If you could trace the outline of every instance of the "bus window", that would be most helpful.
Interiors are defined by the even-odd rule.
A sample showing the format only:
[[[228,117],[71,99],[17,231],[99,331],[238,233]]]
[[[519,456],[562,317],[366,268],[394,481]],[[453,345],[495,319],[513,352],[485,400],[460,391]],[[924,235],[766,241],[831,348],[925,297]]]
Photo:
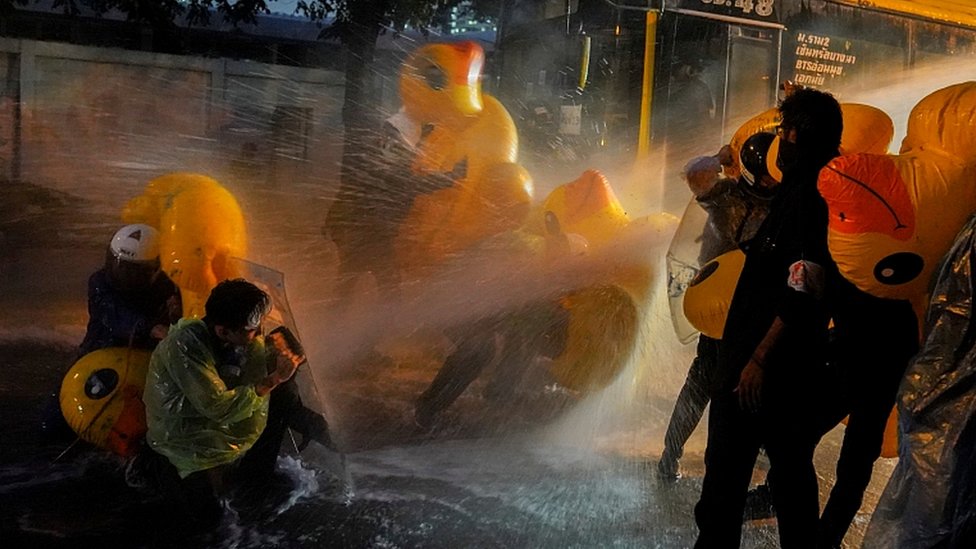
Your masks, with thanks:
[[[738,26],[729,26],[729,47],[726,89],[728,90],[723,111],[723,136],[722,143],[727,143],[735,132],[743,122],[775,105],[778,82],[779,31]]]

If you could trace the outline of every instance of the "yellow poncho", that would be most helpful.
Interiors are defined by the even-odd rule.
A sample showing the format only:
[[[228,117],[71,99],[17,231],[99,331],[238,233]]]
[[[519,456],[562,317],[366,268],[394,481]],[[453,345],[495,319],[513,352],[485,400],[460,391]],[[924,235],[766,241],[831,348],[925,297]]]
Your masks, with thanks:
[[[246,350],[247,356],[242,367],[222,365],[218,359],[216,342],[203,321],[196,319],[181,319],[159,345],[151,357],[144,395],[148,428],[147,441],[152,449],[167,457],[183,478],[195,472],[230,463],[242,456],[255,442],[266,426],[269,398],[257,395],[254,385],[266,376],[266,355],[263,339],[255,339]]]

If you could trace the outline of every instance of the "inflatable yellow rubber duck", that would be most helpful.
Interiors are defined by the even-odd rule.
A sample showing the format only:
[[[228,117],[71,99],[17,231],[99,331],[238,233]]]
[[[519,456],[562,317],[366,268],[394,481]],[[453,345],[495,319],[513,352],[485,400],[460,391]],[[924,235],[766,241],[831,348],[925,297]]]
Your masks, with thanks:
[[[69,370],[63,380],[59,395],[60,406],[66,421],[82,440],[121,456],[134,455],[146,431],[145,406],[141,399],[151,353],[147,350],[112,347],[93,351],[80,358]]]
[[[590,257],[581,269],[579,285],[561,301],[570,314],[567,344],[564,352],[553,360],[549,367],[552,375],[561,385],[580,392],[589,392],[601,389],[617,378],[639,347],[652,278],[652,259],[641,251],[650,251],[649,241],[656,234],[671,234],[677,219],[667,214],[631,220],[619,201],[607,179],[597,170],[588,170],[575,180],[558,187],[535,209],[528,224],[530,230],[538,231],[546,214],[554,214],[565,233],[578,236],[588,243],[587,253]]]
[[[122,218],[125,223],[145,223],[159,230],[160,261],[162,269],[181,290],[183,303],[183,316],[203,317],[205,302],[211,289],[221,280],[240,276],[230,258],[245,258],[247,253],[247,235],[243,214],[234,196],[214,179],[196,173],[172,173],[154,179],[147,184],[143,194],[130,200],[123,209]]]
[[[403,268],[409,270],[437,264],[450,255],[485,237],[521,226],[529,210],[533,189],[532,181],[527,171],[516,163],[518,146],[516,127],[508,112],[497,99],[482,92],[480,82],[484,60],[482,48],[473,42],[466,41],[450,44],[431,44],[421,48],[408,57],[401,71],[399,85],[404,111],[425,132],[418,146],[412,168],[417,174],[463,172],[451,187],[417,197],[411,210],[401,225],[397,241],[398,261]]]
[[[829,213],[828,246],[841,274],[861,290],[878,297],[909,300],[920,323],[924,321],[930,282],[942,259],[976,206],[976,133],[976,82],[965,82],[938,90],[923,98],[910,112],[906,136],[898,155],[866,154],[845,155],[832,160],[820,174],[818,187],[827,204]],[[897,406],[888,417],[881,456],[890,458],[898,455]]]
[[[418,174],[461,173],[449,188],[418,196],[399,230],[396,248],[401,269],[416,272],[433,267],[454,256],[458,257],[489,237],[520,228],[545,237],[547,213],[554,216],[569,239],[587,243],[588,253],[603,253],[607,258],[562,301],[571,314],[566,351],[552,362],[551,373],[563,386],[580,391],[598,390],[616,378],[636,347],[650,280],[650,262],[646,257],[615,253],[610,250],[621,237],[638,239],[646,232],[665,232],[674,224],[654,218],[632,223],[605,177],[597,171],[587,171],[577,179],[555,189],[541,204],[532,205],[533,185],[530,175],[517,162],[518,141],[516,128],[508,112],[497,99],[481,92],[480,79],[484,57],[481,48],[472,42],[427,45],[414,52],[404,63],[399,83],[404,112],[416,125],[424,128],[411,169]]]
[[[859,154],[841,156],[831,161],[821,174],[817,185],[829,208],[828,245],[842,275],[863,291],[878,297],[911,300],[919,317],[923,318],[929,282],[940,261],[966,220],[976,208],[976,122],[976,82],[965,82],[936,91],[922,99],[911,111],[906,135],[898,155]]]

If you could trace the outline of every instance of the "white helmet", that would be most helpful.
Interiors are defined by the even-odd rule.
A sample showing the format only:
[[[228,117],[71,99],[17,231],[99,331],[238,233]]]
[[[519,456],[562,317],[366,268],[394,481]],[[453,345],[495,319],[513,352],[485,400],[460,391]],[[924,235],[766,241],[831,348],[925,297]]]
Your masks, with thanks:
[[[118,259],[133,262],[149,262],[159,259],[159,232],[149,225],[141,224],[132,224],[124,227],[117,231],[110,244],[111,253]]]

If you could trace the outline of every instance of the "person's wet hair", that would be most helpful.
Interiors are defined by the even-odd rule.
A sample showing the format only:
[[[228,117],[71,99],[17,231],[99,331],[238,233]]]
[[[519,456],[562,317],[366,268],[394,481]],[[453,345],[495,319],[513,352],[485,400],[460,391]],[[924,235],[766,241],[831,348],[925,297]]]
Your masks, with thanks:
[[[271,300],[268,294],[253,284],[243,279],[234,279],[220,282],[211,292],[205,304],[205,320],[214,325],[220,325],[232,330],[245,329],[255,329],[260,325],[261,321],[271,310]]]
[[[786,129],[795,129],[797,134],[796,139],[796,146],[819,162],[825,162],[838,154],[843,126],[842,112],[836,99],[829,93],[810,88],[803,88],[794,92],[784,99],[779,107],[782,117],[781,128]]]

